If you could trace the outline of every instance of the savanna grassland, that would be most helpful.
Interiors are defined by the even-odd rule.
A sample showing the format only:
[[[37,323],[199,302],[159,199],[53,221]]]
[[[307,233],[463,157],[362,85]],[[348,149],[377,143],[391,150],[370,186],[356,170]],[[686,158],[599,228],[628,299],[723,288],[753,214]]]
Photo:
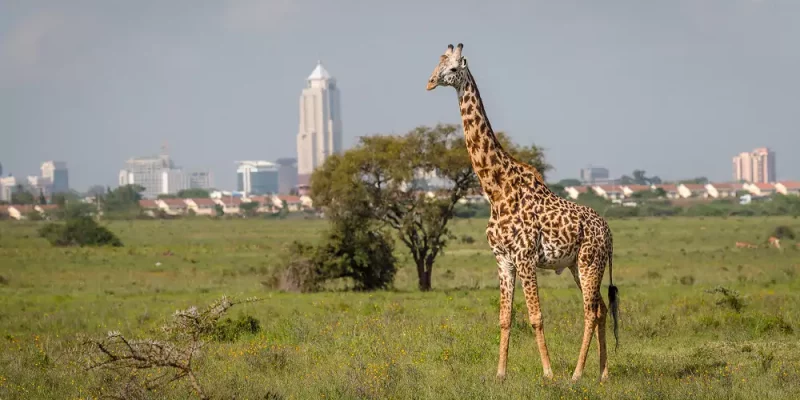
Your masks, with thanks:
[[[207,305],[224,294],[236,297],[259,296],[265,301],[232,307],[229,316],[251,315],[260,321],[261,330],[230,343],[215,343],[207,347],[197,367],[199,381],[214,399],[310,398],[638,398],[711,399],[796,398],[800,392],[800,251],[787,239],[783,252],[772,248],[736,249],[736,240],[762,244],[777,225],[787,225],[800,233],[798,218],[744,218],[685,218],[612,220],[615,237],[614,279],[621,296],[620,346],[615,353],[610,335],[610,382],[598,384],[597,343],[593,343],[583,381],[568,383],[577,358],[583,321],[580,295],[569,273],[542,272],[539,278],[546,333],[556,378],[552,383],[541,380],[541,367],[521,290],[517,290],[507,381],[494,382],[499,339],[496,265],[483,236],[485,220],[458,220],[452,224],[457,237],[473,236],[474,244],[454,240],[435,266],[432,293],[416,291],[416,275],[405,249],[398,243],[397,252],[402,264],[393,290],[371,293],[329,292],[313,294],[280,293],[268,289],[269,270],[282,261],[284,246],[294,239],[313,240],[325,226],[323,221],[231,220],[187,220],[112,222],[106,225],[126,244],[120,248],[54,248],[36,235],[37,222],[0,221],[0,399],[92,399],[98,387],[115,384],[85,371],[73,351],[80,335],[101,336],[113,329],[132,337],[147,337],[177,309]],[[165,399],[192,398],[192,392],[183,381],[153,395]],[[706,292],[719,286],[739,292],[728,296]]]

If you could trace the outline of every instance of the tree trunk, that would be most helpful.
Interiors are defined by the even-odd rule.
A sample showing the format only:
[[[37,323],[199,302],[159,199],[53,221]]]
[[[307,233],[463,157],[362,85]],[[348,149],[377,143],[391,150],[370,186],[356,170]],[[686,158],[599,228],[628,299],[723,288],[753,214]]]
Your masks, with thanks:
[[[432,289],[431,277],[432,275],[432,262],[426,262],[425,260],[421,260],[417,262],[417,266],[419,289],[422,291],[428,291]]]
[[[431,288],[431,280],[430,278],[431,274],[431,270],[428,268],[426,268],[424,258],[419,260],[415,260],[417,268],[418,278],[418,286],[421,291],[429,291]]]

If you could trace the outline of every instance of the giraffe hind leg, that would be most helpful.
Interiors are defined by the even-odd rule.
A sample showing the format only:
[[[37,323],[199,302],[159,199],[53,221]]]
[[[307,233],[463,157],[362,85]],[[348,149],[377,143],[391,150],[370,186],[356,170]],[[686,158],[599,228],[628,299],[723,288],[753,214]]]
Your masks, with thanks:
[[[598,257],[592,254],[580,254],[579,259],[580,285],[582,290],[584,309],[584,332],[578,359],[572,380],[576,381],[582,377],[592,337],[597,329],[598,344],[600,355],[600,362],[601,374],[607,375],[607,358],[605,340],[605,320],[606,308],[600,293],[600,286],[605,265],[598,261],[603,260],[603,257]],[[581,253],[588,253],[592,251],[582,249]]]

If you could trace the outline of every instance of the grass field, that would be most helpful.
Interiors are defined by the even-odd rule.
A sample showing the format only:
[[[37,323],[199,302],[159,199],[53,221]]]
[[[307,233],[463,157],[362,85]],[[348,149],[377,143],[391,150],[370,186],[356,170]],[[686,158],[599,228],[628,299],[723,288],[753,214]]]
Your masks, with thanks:
[[[706,398],[711,399],[796,398],[800,392],[800,252],[791,241],[783,244],[786,249],[734,249],[734,241],[763,243],[776,225],[788,225],[800,234],[800,220],[789,218],[668,219],[611,221],[615,237],[614,277],[621,296],[620,349],[609,352],[610,382],[598,384],[597,346],[593,342],[583,381],[568,383],[577,358],[583,321],[579,292],[568,272],[559,276],[545,270],[539,280],[546,334],[556,377],[552,383],[541,380],[541,366],[520,289],[516,295],[507,381],[494,382],[499,338],[496,266],[483,236],[485,220],[459,220],[453,226],[457,236],[470,235],[476,239],[472,245],[454,241],[434,267],[433,293],[416,292],[415,272],[404,248],[397,245],[402,264],[394,290],[372,293],[329,292],[303,295],[269,291],[264,284],[270,269],[280,261],[282,247],[293,239],[313,239],[326,226],[322,221],[194,220],[114,222],[108,225],[126,244],[121,248],[54,248],[36,236],[37,223],[0,221],[0,399],[91,399],[92,387],[110,384],[84,371],[71,352],[78,334],[101,336],[111,329],[132,336],[147,336],[177,309],[208,304],[221,295],[264,297],[263,302],[233,307],[229,316],[251,315],[260,320],[262,332],[208,348],[198,367],[200,381],[213,398],[264,399],[268,392],[287,398],[568,398]],[[719,295],[705,292],[719,285],[738,291],[744,307],[738,312]],[[192,398],[186,384],[181,381],[153,398]]]

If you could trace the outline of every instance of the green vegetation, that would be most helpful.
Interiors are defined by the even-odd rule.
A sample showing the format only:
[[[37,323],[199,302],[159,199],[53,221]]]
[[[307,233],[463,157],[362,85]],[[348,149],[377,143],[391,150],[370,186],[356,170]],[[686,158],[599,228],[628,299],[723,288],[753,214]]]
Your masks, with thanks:
[[[43,226],[39,230],[39,236],[46,239],[54,246],[108,246],[121,247],[122,243],[119,238],[106,228],[98,224],[95,220],[90,217],[83,216],[75,218],[69,219],[64,223],[49,223]]]
[[[359,144],[342,155],[330,156],[321,168],[316,169],[310,181],[315,207],[324,208],[333,221],[350,214],[354,210],[363,210],[361,217],[379,222],[394,231],[398,238],[407,248],[415,262],[420,290],[432,289],[432,273],[435,260],[446,246],[451,234],[448,224],[453,217],[455,207],[462,198],[481,189],[478,178],[473,170],[469,153],[463,150],[466,146],[458,125],[438,125],[434,127],[419,127],[404,135],[378,135],[361,138]],[[544,160],[544,154],[535,146],[520,146],[512,143],[502,131],[497,136],[503,147],[517,159],[537,167],[543,175],[550,167]],[[421,175],[434,174],[448,183],[449,187],[430,188]],[[437,193],[432,198],[425,194],[430,191]]]
[[[617,398],[711,399],[794,398],[800,389],[800,250],[785,236],[782,251],[766,247],[766,240],[781,225],[798,232],[800,221],[791,217],[674,218],[612,219],[615,242],[614,278],[621,295],[620,348],[609,353],[611,381],[598,385],[597,349],[593,342],[584,379],[575,385],[568,383],[578,352],[583,322],[580,295],[571,277],[541,270],[539,279],[547,337],[556,379],[545,383],[520,288],[515,299],[508,379],[502,384],[494,382],[499,335],[496,266],[484,238],[485,220],[467,219],[451,221],[450,227],[455,238],[438,258],[433,273],[435,291],[419,292],[415,263],[404,247],[395,250],[398,266],[393,291],[290,293],[274,291],[269,280],[275,267],[286,260],[286,247],[294,241],[319,242],[328,222],[316,220],[204,219],[111,221],[103,224],[123,241],[126,247],[53,247],[36,234],[44,222],[0,221],[0,372],[0,399],[72,399],[97,397],[100,386],[110,390],[128,378],[84,370],[85,365],[74,349],[87,337],[99,338],[114,330],[129,338],[154,338],[176,309],[207,305],[225,294],[238,298],[257,296],[264,301],[236,306],[219,322],[218,339],[204,347],[192,364],[198,380],[210,398],[262,399],[293,398]],[[195,395],[188,380],[184,379],[157,389],[151,399],[186,399]],[[758,249],[736,249],[736,240],[760,244]],[[169,371],[154,369],[150,378]]]
[[[800,217],[800,197],[776,194],[766,199],[745,204],[739,204],[736,199],[720,199],[708,201],[690,202],[684,205],[676,205],[671,201],[664,198],[663,190],[659,189],[652,192],[635,192],[630,201],[638,202],[636,207],[615,204],[591,191],[581,194],[576,202],[594,208],[598,213],[608,219],[652,217],[715,217],[752,216],[762,217],[769,216],[781,216]],[[456,217],[465,218],[477,217],[488,218],[490,206],[486,203],[458,205],[454,211]],[[555,191],[559,186],[551,183],[550,188]]]
[[[26,187],[19,183],[14,190],[11,195],[11,204],[24,205],[32,205],[36,203],[34,195]]]

